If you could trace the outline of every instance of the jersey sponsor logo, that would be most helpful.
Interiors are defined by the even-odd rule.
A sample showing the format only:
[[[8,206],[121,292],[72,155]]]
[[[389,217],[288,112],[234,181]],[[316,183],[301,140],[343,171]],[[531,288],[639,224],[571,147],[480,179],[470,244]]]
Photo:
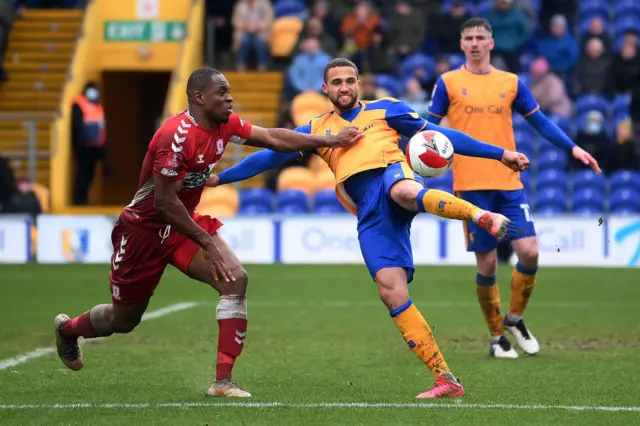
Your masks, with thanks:
[[[479,107],[470,105],[465,105],[464,112],[469,115],[482,114],[488,113],[489,114],[503,114],[504,110],[503,106],[492,105],[484,106]]]
[[[363,127],[361,131],[364,133],[365,132],[369,130],[374,127],[376,123],[374,122],[372,122]]]
[[[183,183],[183,188],[198,188],[204,185],[211,174],[214,167],[216,163],[212,163],[204,171],[200,172],[191,172],[186,174]]]
[[[174,170],[164,167],[161,170],[161,174],[168,177],[173,177],[178,175],[178,172]]]

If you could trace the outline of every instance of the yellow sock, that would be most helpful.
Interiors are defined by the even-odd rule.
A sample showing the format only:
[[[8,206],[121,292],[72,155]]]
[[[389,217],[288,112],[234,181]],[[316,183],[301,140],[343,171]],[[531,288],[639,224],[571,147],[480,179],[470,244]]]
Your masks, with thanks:
[[[407,303],[391,312],[392,319],[401,332],[406,342],[416,355],[434,374],[441,375],[450,371],[435,341],[430,328],[428,324],[422,315],[410,299]]]
[[[510,306],[509,313],[522,316],[533,290],[535,285],[537,268],[525,268],[518,263],[514,269],[512,275],[511,285]]]
[[[423,189],[418,194],[417,199],[418,209],[422,212],[427,212],[444,218],[473,221],[479,213],[484,211],[476,206],[451,194],[444,191],[432,189]]]
[[[477,276],[476,283],[477,297],[485,320],[492,336],[501,336],[504,332],[504,328],[500,305],[500,296],[498,284],[496,282],[494,277],[488,277],[478,273]]]

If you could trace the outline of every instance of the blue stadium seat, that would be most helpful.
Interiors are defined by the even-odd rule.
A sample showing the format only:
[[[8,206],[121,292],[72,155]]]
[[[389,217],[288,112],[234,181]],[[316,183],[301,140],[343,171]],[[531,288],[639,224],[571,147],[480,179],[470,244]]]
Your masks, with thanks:
[[[519,58],[519,64],[521,73],[522,72],[528,72],[531,62],[536,59],[536,55],[530,52],[526,52],[522,54],[521,54]]]
[[[535,209],[535,214],[543,216],[552,216],[561,214],[566,213],[566,207],[561,205],[551,204],[545,204]]]
[[[485,17],[493,10],[494,2],[491,0],[480,0],[479,4],[477,6],[476,11],[476,15],[481,17]]]
[[[633,170],[620,170],[613,173],[610,178],[610,184],[612,191],[616,190],[625,189],[635,189],[640,187],[640,172]]]
[[[574,207],[573,213],[578,215],[587,216],[601,215],[603,212],[603,210],[598,208],[591,205],[584,205],[576,209]]]
[[[265,209],[267,210],[267,212],[272,210],[272,206],[273,194],[270,190],[263,188],[252,188],[243,190],[240,194],[240,209],[248,208],[252,208],[258,205],[258,210]]]
[[[585,189],[592,189],[602,193],[606,192],[606,178],[604,174],[597,174],[591,170],[582,170],[574,173],[573,178],[573,187],[574,191],[577,191]]]
[[[573,135],[574,131],[571,119],[570,118],[557,115],[550,115],[549,117],[552,122],[553,122],[568,135]]]
[[[640,27],[640,18],[632,15],[630,16],[623,16],[615,20],[613,32],[616,37],[627,32],[638,32],[638,28]]]
[[[424,68],[426,71],[426,78],[429,79],[434,74],[435,70],[435,62],[432,57],[426,55],[421,53],[414,53],[406,58],[399,66],[399,74],[404,78],[410,77],[414,75],[415,70],[419,68]]]
[[[631,94],[618,94],[614,99],[612,103],[612,110],[614,116],[618,116],[622,114],[629,114],[629,109],[631,102]]]
[[[609,114],[609,103],[605,97],[601,95],[587,94],[578,97],[575,103],[576,114],[581,115],[591,110],[596,110],[602,113],[606,118]]]
[[[257,205],[241,206],[238,212],[239,215],[257,215],[268,214],[272,212],[271,208],[264,205],[260,205],[256,204]]]
[[[547,150],[540,153],[537,160],[537,166],[539,171],[552,169],[561,170],[566,170],[568,166],[568,159],[567,154],[563,151],[554,149],[552,150]]]
[[[536,192],[535,201],[536,212],[552,209],[556,213],[566,212],[567,208],[567,192],[556,189],[550,188]]]
[[[284,190],[278,192],[277,197],[277,203],[279,213],[284,209],[291,208],[292,211],[301,208],[305,213],[308,209],[308,199],[307,195],[303,192],[299,190]]]
[[[287,215],[294,215],[307,214],[309,210],[305,207],[298,205],[285,205],[277,208],[277,213]]]
[[[588,206],[592,208],[600,211],[604,211],[605,205],[605,197],[603,192],[591,189],[583,189],[578,191],[574,191],[572,205],[574,211],[582,208]]]
[[[308,9],[305,4],[305,3],[299,0],[278,0],[275,5],[274,12],[276,18],[284,16],[296,16],[304,20],[308,14]]]
[[[616,208],[610,209],[610,213],[616,215],[635,215],[640,214],[640,209],[635,208],[627,206],[617,206]]]
[[[578,2],[579,6],[579,14],[581,17],[596,16],[600,16],[604,20],[608,20],[610,17],[610,10],[611,8],[608,0],[582,0]]]
[[[610,200],[610,210],[616,210],[625,209],[640,210],[640,190],[627,188],[622,189],[617,189],[612,192]]]
[[[322,207],[336,207],[341,209],[342,205],[338,199],[335,190],[320,190],[313,195],[313,205],[315,210]]]
[[[375,78],[378,86],[384,89],[389,92],[392,97],[399,97],[402,91],[400,82],[396,75],[389,74],[378,74]]]
[[[452,69],[456,69],[463,65],[465,63],[466,59],[465,59],[464,55],[458,54],[453,54],[448,57],[450,68]]]
[[[614,3],[613,10],[614,18],[616,19],[623,16],[634,16],[640,19],[640,3],[636,0],[616,0]]]
[[[512,115],[512,120],[513,126],[515,130],[525,130],[525,131],[529,130],[533,131],[533,129],[526,119],[524,118],[519,114],[516,113]]]
[[[536,188],[540,191],[551,188],[559,190],[565,193],[567,192],[567,188],[568,176],[566,172],[561,170],[553,169],[549,169],[547,170],[543,170],[538,173],[536,180]]]
[[[346,211],[342,206],[326,205],[320,205],[322,206],[317,206],[313,208],[313,213],[318,214],[338,214],[345,213]]]

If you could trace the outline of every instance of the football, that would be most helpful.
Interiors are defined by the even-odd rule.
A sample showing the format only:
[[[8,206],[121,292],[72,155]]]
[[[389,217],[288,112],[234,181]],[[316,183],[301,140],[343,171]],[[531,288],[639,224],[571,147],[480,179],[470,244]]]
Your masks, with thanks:
[[[407,145],[405,154],[409,164],[415,173],[425,178],[442,176],[451,168],[454,152],[453,146],[450,140],[442,133],[435,131],[423,131],[414,135],[409,141]]]

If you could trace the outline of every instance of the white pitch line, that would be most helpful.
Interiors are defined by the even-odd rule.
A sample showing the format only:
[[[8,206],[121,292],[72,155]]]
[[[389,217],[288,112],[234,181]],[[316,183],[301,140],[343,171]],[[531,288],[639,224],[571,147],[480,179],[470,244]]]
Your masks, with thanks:
[[[640,412],[640,406],[585,406],[551,405],[538,404],[532,405],[508,404],[425,403],[332,403],[328,402],[320,403],[297,403],[263,402],[250,403],[234,402],[171,402],[167,403],[110,403],[96,404],[86,403],[64,404],[0,404],[0,410],[36,410],[59,409],[143,409],[176,408],[221,407],[238,408],[250,408],[259,409],[263,408],[336,409],[356,408],[361,409],[401,408],[475,410],[491,409],[506,410],[550,410],[573,411],[612,412]]]
[[[0,370],[4,370],[27,362],[34,359],[56,352],[56,348],[52,347],[46,348],[39,348],[24,354],[14,357],[2,360],[0,360]],[[149,312],[142,316],[142,321],[154,319],[195,307],[199,303],[195,302],[185,302],[172,305]]]

